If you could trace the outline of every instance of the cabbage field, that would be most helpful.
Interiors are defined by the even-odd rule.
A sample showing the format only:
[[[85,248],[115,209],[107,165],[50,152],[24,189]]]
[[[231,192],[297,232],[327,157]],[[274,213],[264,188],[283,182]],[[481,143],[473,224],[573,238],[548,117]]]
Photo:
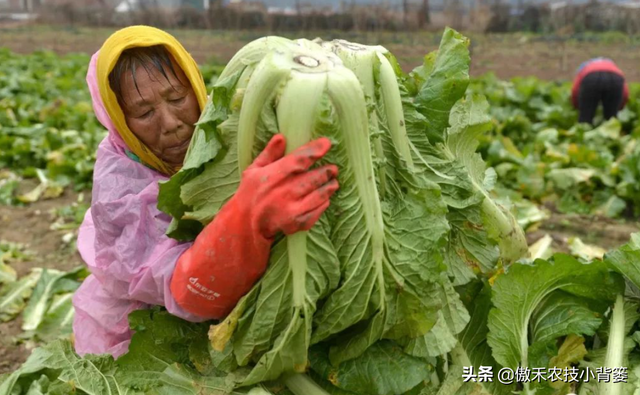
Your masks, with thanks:
[[[207,64],[200,67],[212,95],[196,129],[184,168],[160,187],[159,208],[173,217],[168,236],[191,241],[237,188],[240,172],[276,131],[294,142],[327,135],[335,145],[326,160],[340,166],[340,188],[326,214],[310,232],[277,239],[265,275],[222,322],[190,323],[170,315],[160,307],[132,312],[128,320],[135,333],[128,353],[116,360],[107,355],[78,356],[73,350],[71,297],[88,273],[75,251],[76,231],[89,205],[96,147],[107,133],[95,118],[84,79],[89,58],[86,54],[57,55],[46,50],[23,56],[0,47],[0,232],[0,395],[71,394],[431,395],[470,394],[640,394],[640,234],[635,220],[640,213],[640,84],[630,83],[630,102],[615,120],[596,119],[596,127],[577,123],[577,113],[570,105],[570,83],[524,77],[502,80],[492,74],[470,77],[470,39],[449,28],[443,32],[438,50],[424,55],[423,64],[408,72],[386,48],[339,41],[272,39],[250,42],[227,65]]]

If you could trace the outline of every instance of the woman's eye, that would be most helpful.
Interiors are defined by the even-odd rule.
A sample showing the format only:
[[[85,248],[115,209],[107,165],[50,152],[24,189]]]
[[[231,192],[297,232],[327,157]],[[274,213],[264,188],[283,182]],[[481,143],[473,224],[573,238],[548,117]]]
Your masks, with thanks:
[[[153,111],[154,110],[150,110],[141,115],[136,118],[140,119],[143,119],[148,118],[152,115]]]
[[[176,99],[171,99],[170,102],[176,104],[182,103],[185,100],[186,96],[185,97],[181,97]]]

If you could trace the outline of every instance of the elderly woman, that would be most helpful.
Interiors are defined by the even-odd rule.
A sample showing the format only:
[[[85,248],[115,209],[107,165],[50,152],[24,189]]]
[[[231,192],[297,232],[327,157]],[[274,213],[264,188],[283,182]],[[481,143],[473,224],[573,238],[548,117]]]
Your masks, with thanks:
[[[223,318],[265,271],[272,242],[278,233],[290,234],[311,228],[328,206],[330,197],[338,188],[336,166],[330,165],[310,169],[331,147],[328,139],[318,139],[285,156],[285,137],[277,134],[243,174],[238,190],[193,242],[181,243],[165,236],[171,218],[157,209],[159,181],[166,180],[181,167],[197,122],[207,99],[204,83],[195,61],[175,38],[160,30],[144,26],[134,26],[115,32],[91,58],[87,78],[96,116],[109,133],[99,146],[94,171],[92,202],[79,231],[78,250],[92,273],[76,293],[73,300],[76,313],[74,323],[75,345],[77,353],[109,353],[117,357],[127,351],[131,336],[127,318],[131,311],[161,304],[173,315],[195,322]]]

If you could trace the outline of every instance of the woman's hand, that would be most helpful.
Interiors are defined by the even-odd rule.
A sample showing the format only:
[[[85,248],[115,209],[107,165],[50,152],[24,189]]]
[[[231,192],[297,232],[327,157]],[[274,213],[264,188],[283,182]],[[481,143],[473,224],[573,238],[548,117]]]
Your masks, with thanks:
[[[274,136],[262,152],[247,169],[243,172],[239,188],[233,198],[238,209],[246,214],[246,218],[250,218],[252,226],[268,239],[275,237],[277,233],[282,232],[287,235],[303,230],[309,230],[316,222],[329,205],[329,200],[338,188],[337,174],[339,169],[334,165],[326,165],[312,170],[308,170],[330,150],[331,142],[326,138],[320,138],[297,149],[288,155],[284,155],[286,144],[284,136],[279,134]]]
[[[237,192],[221,209],[213,220],[198,236],[191,247],[179,258],[171,281],[171,292],[177,303],[189,312],[207,318],[220,318],[225,316],[262,275],[266,269],[274,237],[280,232],[288,235],[299,231],[311,229],[329,205],[329,199],[338,188],[337,176],[338,170],[335,165],[326,165],[312,170],[308,170],[329,151],[331,144],[327,138],[316,139],[285,156],[286,143],[283,135],[275,135],[264,150],[243,173]]]

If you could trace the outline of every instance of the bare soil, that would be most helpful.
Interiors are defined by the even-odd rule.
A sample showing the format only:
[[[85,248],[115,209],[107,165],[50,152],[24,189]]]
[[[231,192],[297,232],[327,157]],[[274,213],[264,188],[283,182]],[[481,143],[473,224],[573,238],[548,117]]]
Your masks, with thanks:
[[[552,237],[553,241],[552,247],[554,251],[570,253],[569,240],[574,237],[578,237],[585,243],[594,245],[609,250],[616,248],[628,242],[631,234],[640,231],[640,227],[637,222],[609,219],[611,218],[579,215],[565,215],[556,213],[551,215],[551,217],[543,222],[537,227],[527,232],[527,242],[530,245],[548,233]]]
[[[66,271],[83,264],[81,257],[73,247],[74,243],[68,244],[62,240],[62,236],[70,231],[55,231],[50,228],[56,217],[53,211],[57,208],[67,206],[77,201],[79,195],[67,189],[61,197],[55,199],[40,201],[24,207],[4,206],[0,204],[0,240],[24,244],[32,259],[10,263],[20,277],[25,275],[33,268],[54,268],[59,270]],[[0,373],[15,371],[26,359],[35,344],[29,344],[19,343],[16,338],[21,332],[21,320],[19,316],[17,319],[6,323],[0,323]],[[90,200],[90,196],[86,192],[84,199]]]
[[[548,36],[529,36],[520,34],[488,35],[469,33],[471,40],[471,75],[476,76],[491,72],[504,79],[520,76],[533,76],[549,80],[572,80],[576,68],[584,61],[593,57],[602,56],[614,59],[631,81],[640,81],[640,68],[636,67],[640,60],[640,43],[633,39],[621,37],[617,39],[580,41]],[[366,44],[382,44],[395,54],[403,68],[408,71],[422,63],[423,55],[438,48],[440,37],[436,32],[324,32],[275,33],[252,31],[169,30],[200,63],[209,62],[224,64],[243,46],[251,40],[270,34],[279,34],[292,38],[302,37],[330,39],[341,38]],[[0,26],[0,47],[6,47],[18,53],[28,53],[41,49],[51,50],[61,54],[72,52],[94,53],[115,29],[32,25],[17,24]]]

